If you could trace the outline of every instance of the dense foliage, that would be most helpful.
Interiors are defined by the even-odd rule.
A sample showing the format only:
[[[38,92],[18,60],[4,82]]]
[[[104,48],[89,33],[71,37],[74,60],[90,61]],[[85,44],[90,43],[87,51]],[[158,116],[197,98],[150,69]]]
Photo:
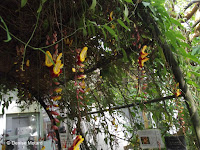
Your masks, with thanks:
[[[166,60],[160,42],[168,45],[180,67],[194,99],[197,107],[199,102],[200,80],[200,56],[199,37],[192,35],[200,32],[197,25],[193,30],[194,17],[189,20],[185,15],[184,9],[180,9],[178,13],[175,8],[182,6],[179,1],[175,2],[160,0],[146,0],[142,1],[122,0],[105,1],[101,0],[75,0],[77,1],[52,0],[30,1],[24,0],[19,1],[10,0],[0,2],[0,17],[1,21],[0,28],[1,35],[0,40],[0,72],[1,78],[0,82],[2,95],[11,90],[18,89],[18,103],[26,102],[27,107],[36,101],[40,103],[54,122],[51,129],[57,130],[58,122],[67,118],[76,121],[77,134],[82,134],[83,137],[89,136],[94,138],[97,132],[101,132],[106,133],[105,142],[113,147],[117,138],[108,128],[111,124],[117,132],[119,126],[126,128],[124,139],[133,144],[135,148],[139,147],[136,133],[139,129],[150,128],[161,128],[163,135],[170,135],[169,130],[173,127],[179,135],[185,135],[187,140],[188,149],[195,149],[197,145],[189,115],[184,102],[184,98],[181,97],[181,91],[172,71],[170,66]],[[127,107],[131,116],[126,123],[120,123],[115,116],[125,115],[120,106],[137,103],[139,106]],[[98,118],[99,126],[94,128],[90,128],[86,134],[81,131],[81,121],[89,122],[94,125]],[[5,109],[13,99],[0,99]],[[86,148],[95,146],[85,138],[84,142]],[[113,118],[108,121],[104,112],[107,110]],[[67,112],[66,116],[62,118],[55,112]],[[155,103],[144,104],[156,98],[162,98]],[[161,33],[159,37],[155,37],[156,34],[155,25]],[[167,96],[175,96],[170,100],[161,100]],[[91,115],[90,111],[99,111]],[[143,112],[142,116],[138,116],[139,112]],[[194,4],[187,9],[191,10]],[[143,116],[144,121],[140,120]]]

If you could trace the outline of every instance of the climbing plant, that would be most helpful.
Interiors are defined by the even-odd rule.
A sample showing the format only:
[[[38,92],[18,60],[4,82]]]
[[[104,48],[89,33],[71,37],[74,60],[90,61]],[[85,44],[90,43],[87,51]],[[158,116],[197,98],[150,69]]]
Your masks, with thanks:
[[[52,120],[52,131],[49,135],[58,145],[59,149],[61,148],[58,129],[60,121],[64,122],[69,119],[74,122],[75,126],[69,126],[70,132],[77,137],[69,149],[75,148],[83,142],[85,149],[94,148],[97,133],[103,133],[107,136],[103,140],[113,149],[117,142],[118,136],[112,132],[108,126],[112,126],[117,133],[120,129],[124,129],[124,135],[123,139],[139,147],[136,134],[139,129],[150,128],[162,128],[162,135],[170,135],[169,131],[174,130],[174,134],[186,136],[188,146],[191,150],[199,147],[198,140],[193,136],[196,132],[190,120],[190,115],[187,110],[193,103],[184,99],[186,94],[173,69],[164,49],[165,44],[181,69],[188,88],[191,92],[195,104],[198,110],[200,72],[199,71],[199,22],[194,22],[192,17],[199,8],[199,2],[187,4],[187,8],[179,1],[157,0],[115,0],[111,1],[91,0],[78,0],[74,1],[54,0],[29,1],[25,0],[17,1],[10,0],[0,3],[0,31],[2,35],[0,39],[0,54],[1,96],[8,90],[18,89],[18,103],[26,102],[27,106],[38,101]],[[127,108],[130,116],[126,121],[121,123],[116,116],[126,116],[122,108]],[[88,123],[95,128],[89,128],[85,134],[81,126],[84,121]],[[3,109],[8,107],[12,97],[7,100],[1,98]],[[196,11],[189,14],[185,13],[185,9]],[[61,111],[66,113],[65,117],[60,116]],[[176,7],[185,7],[177,11]],[[92,137],[93,143],[88,139]],[[107,117],[108,113],[111,117]]]

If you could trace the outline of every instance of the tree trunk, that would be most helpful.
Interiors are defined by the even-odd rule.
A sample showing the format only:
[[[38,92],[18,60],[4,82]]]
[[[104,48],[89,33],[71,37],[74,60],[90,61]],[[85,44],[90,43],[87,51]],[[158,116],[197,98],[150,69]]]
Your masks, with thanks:
[[[184,79],[183,74],[175,59],[175,58],[171,50],[170,51],[170,46],[165,42],[163,42],[161,38],[165,39],[162,36],[162,34],[157,25],[153,19],[150,15],[146,13],[146,17],[145,17],[147,24],[152,24],[153,26],[152,33],[153,33],[156,40],[162,49],[165,56],[166,60],[173,72],[175,79],[179,84],[179,86],[185,99],[185,102],[190,115],[193,126],[196,134],[197,142],[198,147],[200,147],[200,121],[198,111],[195,103],[186,83]]]

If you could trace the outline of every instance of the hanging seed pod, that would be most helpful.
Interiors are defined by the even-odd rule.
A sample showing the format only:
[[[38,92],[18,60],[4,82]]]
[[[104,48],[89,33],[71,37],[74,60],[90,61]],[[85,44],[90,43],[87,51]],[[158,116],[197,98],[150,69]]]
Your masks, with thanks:
[[[59,113],[55,111],[51,111],[51,114],[54,115],[59,116]]]
[[[58,130],[58,127],[54,125],[55,126],[52,126],[53,131],[54,130]]]
[[[61,122],[56,118],[54,118],[54,121],[57,123]]]

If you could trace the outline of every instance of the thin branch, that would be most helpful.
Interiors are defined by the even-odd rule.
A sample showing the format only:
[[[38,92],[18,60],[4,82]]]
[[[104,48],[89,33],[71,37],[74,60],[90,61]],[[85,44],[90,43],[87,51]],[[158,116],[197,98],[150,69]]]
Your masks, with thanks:
[[[138,102],[134,103],[121,106],[117,106],[112,108],[102,110],[90,112],[88,113],[87,114],[88,115],[99,113],[101,113],[112,110],[116,110],[126,108],[137,106],[143,104],[149,104],[158,102],[167,100],[171,99],[176,98],[176,95],[174,95],[170,96],[162,97],[147,101],[141,102],[143,103]],[[81,116],[84,116],[86,114],[83,115]]]
[[[193,4],[195,3],[199,3],[200,1],[200,0],[195,0],[191,2],[184,8],[186,10],[188,8]]]
[[[200,18],[199,20],[195,22],[192,26],[193,29],[199,22],[200,24]]]

